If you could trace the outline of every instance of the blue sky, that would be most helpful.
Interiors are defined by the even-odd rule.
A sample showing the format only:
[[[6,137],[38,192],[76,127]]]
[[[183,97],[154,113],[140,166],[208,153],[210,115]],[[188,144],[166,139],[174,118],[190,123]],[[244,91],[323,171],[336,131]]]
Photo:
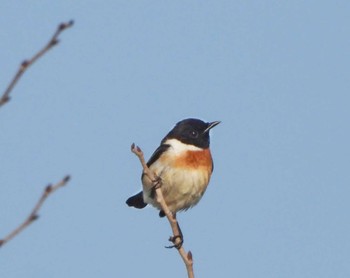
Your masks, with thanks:
[[[41,211],[39,220],[0,250],[0,277],[171,277],[186,277],[185,269],[177,252],[163,248],[171,231],[167,222],[159,218],[155,209],[133,210],[125,205],[125,199],[140,189],[140,164],[130,152],[130,144],[135,141],[149,157],[167,132],[181,119],[195,117],[208,121],[221,120],[221,124],[212,131],[211,146],[215,168],[209,188],[197,207],[178,216],[185,238],[185,249],[193,251],[196,276],[201,277],[350,277],[350,229],[349,218],[350,170],[349,90],[350,40],[349,1],[143,1],[60,1],[56,3],[45,1],[24,1],[20,4],[4,0],[0,5],[0,82],[3,91],[22,60],[28,58],[47,42],[59,22],[75,19],[75,26],[62,34],[60,44],[28,70],[13,92],[11,102],[0,109],[0,238],[26,218],[47,183],[59,181],[66,174],[73,175],[70,183],[48,199]]]

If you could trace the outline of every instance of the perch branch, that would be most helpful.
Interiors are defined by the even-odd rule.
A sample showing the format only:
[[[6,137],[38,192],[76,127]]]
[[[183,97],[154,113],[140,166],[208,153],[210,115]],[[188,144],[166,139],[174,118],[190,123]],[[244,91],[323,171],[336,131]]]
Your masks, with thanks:
[[[59,24],[56,31],[55,32],[52,37],[46,45],[40,50],[31,58],[28,60],[24,60],[20,65],[19,69],[6,89],[0,99],[0,107],[7,103],[10,99],[10,94],[12,90],[25,71],[34,63],[47,52],[53,47],[59,43],[58,36],[65,30],[69,28],[73,25],[74,22],[72,20],[67,22]]]
[[[50,194],[54,193],[59,188],[64,186],[70,180],[70,176],[68,174],[67,176],[57,183],[53,185],[49,184],[44,190],[40,198],[34,207],[32,211],[22,224],[21,224],[15,229],[7,235],[7,236],[0,240],[0,247],[1,247],[21,232],[28,226],[33,222],[38,219],[39,216],[38,213],[43,204]]]
[[[177,249],[179,253],[185,264],[188,274],[188,278],[194,278],[193,265],[193,258],[190,250],[187,254],[181,243],[181,239],[177,236],[181,234],[179,228],[178,223],[172,212],[169,209],[163,197],[161,186],[159,186],[158,181],[156,176],[148,167],[146,162],[142,151],[139,147],[132,143],[131,150],[139,159],[143,168],[143,172],[153,181],[155,189],[156,197],[157,202],[160,204],[161,208],[164,212],[170,224],[173,234],[173,235],[170,239],[171,242],[173,238],[175,247],[178,243],[180,247]]]

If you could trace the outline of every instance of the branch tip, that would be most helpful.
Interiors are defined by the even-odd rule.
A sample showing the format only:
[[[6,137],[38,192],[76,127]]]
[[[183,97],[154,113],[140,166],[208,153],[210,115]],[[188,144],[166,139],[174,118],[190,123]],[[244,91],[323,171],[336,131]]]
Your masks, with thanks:
[[[72,176],[68,175],[63,178],[63,182],[64,184],[68,182],[71,178],[71,177]]]
[[[59,31],[63,31],[63,30],[68,28],[72,26],[74,24],[74,20],[70,20],[70,21],[63,23],[59,24],[58,29]]]
[[[135,144],[134,142],[131,146],[131,151],[139,157],[143,155],[143,153],[140,147],[136,145]]]

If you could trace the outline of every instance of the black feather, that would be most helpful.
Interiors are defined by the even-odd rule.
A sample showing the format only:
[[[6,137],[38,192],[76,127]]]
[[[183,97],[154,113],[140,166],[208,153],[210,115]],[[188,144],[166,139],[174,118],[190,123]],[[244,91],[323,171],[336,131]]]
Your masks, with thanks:
[[[150,159],[148,160],[147,165],[149,168],[166,150],[171,146],[167,144],[161,144],[155,151],[152,155]]]

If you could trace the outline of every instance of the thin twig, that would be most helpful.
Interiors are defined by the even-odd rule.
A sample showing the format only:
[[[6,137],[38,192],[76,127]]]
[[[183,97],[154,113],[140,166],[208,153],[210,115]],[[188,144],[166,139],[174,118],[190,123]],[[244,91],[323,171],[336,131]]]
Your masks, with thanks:
[[[181,234],[180,233],[178,223],[176,219],[171,212],[168,207],[163,197],[161,186],[157,186],[154,184],[155,188],[157,202],[160,204],[161,208],[164,212],[169,222],[172,229],[173,234],[173,238],[175,239],[174,245],[181,244],[181,239],[177,236]],[[158,183],[156,176],[148,167],[143,154],[141,148],[132,143],[131,150],[139,159],[143,168],[143,171],[148,177],[151,181],[155,181],[154,183]],[[193,263],[193,256],[190,250],[187,254],[182,245],[177,249],[179,253],[185,264],[188,274],[188,278],[194,278]]]
[[[0,99],[0,107],[5,104],[10,100],[10,96],[9,96],[12,90],[25,71],[34,63],[47,52],[53,47],[59,43],[58,36],[65,30],[71,27],[74,23],[72,20],[67,22],[59,24],[54,34],[47,44],[40,50],[31,58],[28,60],[24,60],[21,64],[17,72],[8,86]]]
[[[43,204],[50,194],[54,193],[57,189],[64,186],[70,180],[70,176],[68,175],[67,175],[60,181],[54,185],[49,184],[44,190],[40,198],[34,207],[32,211],[22,224],[21,224],[0,241],[0,247],[1,247],[21,232],[28,226],[33,222],[38,219],[39,216],[38,213]]]

